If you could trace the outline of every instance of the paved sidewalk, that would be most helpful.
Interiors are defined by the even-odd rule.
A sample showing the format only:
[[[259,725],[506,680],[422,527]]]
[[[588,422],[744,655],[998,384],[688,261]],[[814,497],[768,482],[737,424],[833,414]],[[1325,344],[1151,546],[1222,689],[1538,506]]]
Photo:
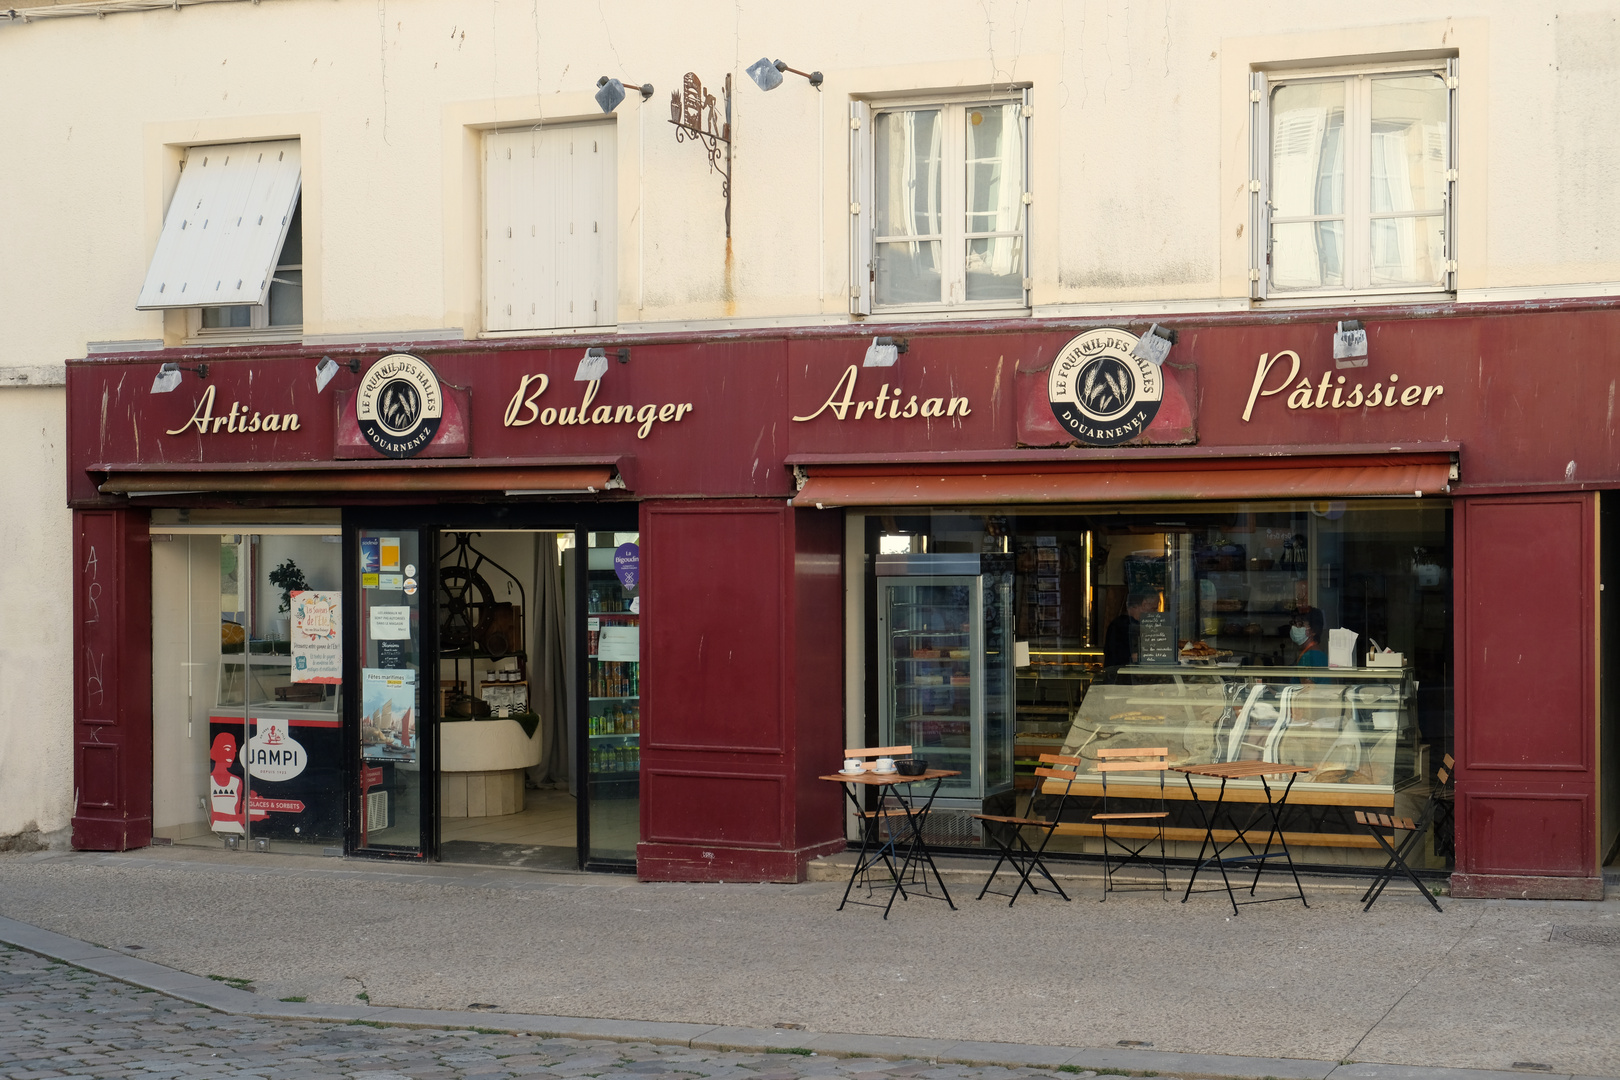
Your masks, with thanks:
[[[240,1015],[500,1029],[747,1050],[807,1048],[826,1054],[1220,1076],[1413,1078],[1469,1068],[1503,1075],[1620,1075],[1620,1034],[1615,1025],[1620,946],[1620,904],[1454,901],[1439,915],[1407,891],[1362,914],[1352,892],[1307,886],[1313,903],[1253,907],[1233,919],[1223,897],[1197,897],[1185,906],[1142,894],[1117,895],[1099,906],[1090,887],[1069,904],[1047,897],[1007,905],[957,888],[959,912],[923,899],[901,905],[888,924],[871,908],[834,912],[841,886],[652,885],[621,878],[160,849],[120,855],[50,853],[0,856],[0,914],[0,939]],[[99,945],[40,934],[28,924]]]

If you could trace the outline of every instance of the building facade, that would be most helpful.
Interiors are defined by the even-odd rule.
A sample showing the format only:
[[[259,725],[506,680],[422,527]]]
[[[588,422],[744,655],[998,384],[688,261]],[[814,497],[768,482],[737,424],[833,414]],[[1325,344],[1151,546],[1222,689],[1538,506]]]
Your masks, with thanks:
[[[905,741],[966,769],[938,815],[945,844],[974,847],[972,811],[1023,805],[1034,754],[1163,738],[1186,760],[1253,755],[1312,767],[1301,793],[1312,864],[1356,867],[1371,857],[1347,810],[1421,805],[1450,757],[1456,807],[1423,848],[1426,865],[1476,895],[1595,896],[1617,831],[1612,707],[1604,696],[1606,495],[1613,487],[1611,297],[1620,291],[1603,118],[1620,88],[1617,12],[1597,4],[1550,16],[1501,3],[1464,18],[1406,3],[1340,15],[1150,3],[746,13],[702,6],[662,26],[610,11],[403,3],[271,3],[22,7],[0,27],[7,74],[31,108],[6,118],[10,144],[37,150],[5,170],[8,288],[5,408],[41,445],[13,445],[14,548],[37,553],[0,576],[11,609],[74,615],[10,621],[0,831],[100,848],[240,838],[422,859],[495,834],[462,828],[568,792],[580,859],[656,877],[792,879],[848,835],[828,773],[844,747]],[[1301,676],[1316,635],[1334,667]],[[1129,655],[1106,655],[1117,622]]]

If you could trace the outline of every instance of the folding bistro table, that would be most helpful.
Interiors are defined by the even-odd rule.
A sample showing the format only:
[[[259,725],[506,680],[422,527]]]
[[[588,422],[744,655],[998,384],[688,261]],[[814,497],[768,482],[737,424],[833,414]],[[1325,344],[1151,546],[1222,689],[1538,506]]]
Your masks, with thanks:
[[[925,864],[939,887],[942,897],[934,897],[927,891],[927,871],[922,877],[924,891],[918,895],[944,899],[952,910],[956,911],[923,837],[923,826],[943,779],[960,775],[960,771],[931,769],[914,776],[878,772],[868,769],[856,774],[839,773],[818,777],[822,780],[840,783],[863,823],[861,848],[838,910],[843,911],[856,880],[882,862],[890,872],[894,884],[883,912],[886,920],[896,895],[909,900],[910,896],[904,888],[904,878],[913,868]],[[865,810],[859,792],[874,787],[879,790],[878,807],[872,811]],[[909,785],[932,780],[932,786],[924,797],[908,791]],[[882,834],[883,822],[898,822],[903,819],[904,827],[899,831],[891,825],[886,839]],[[898,811],[884,809],[891,795]],[[902,840],[907,841],[901,854]]]
[[[1296,899],[1309,906],[1289,853],[1281,826],[1281,815],[1298,774],[1313,771],[1310,767],[1259,761],[1235,761],[1215,764],[1171,766],[1186,776],[1190,792],[1204,825],[1205,837],[1184,894],[1183,903],[1191,896],[1198,872],[1213,863],[1221,874],[1225,891],[1237,915],[1239,905]],[[1226,864],[1253,863],[1255,876],[1248,892],[1253,898],[1267,860],[1283,858],[1293,879],[1295,891],[1282,896],[1236,901]],[[1229,780],[1259,778],[1265,794],[1265,802],[1255,803],[1246,821],[1239,823],[1224,801]],[[1262,813],[1269,818],[1269,831],[1264,845],[1258,849],[1250,842],[1248,829]],[[1193,776],[1219,778],[1220,786],[1213,804],[1200,798]],[[1224,808],[1235,835],[1223,842],[1217,840],[1216,829]],[[1265,778],[1269,776],[1288,776],[1287,783],[1278,794]],[[1229,856],[1224,853],[1241,843],[1246,854]]]

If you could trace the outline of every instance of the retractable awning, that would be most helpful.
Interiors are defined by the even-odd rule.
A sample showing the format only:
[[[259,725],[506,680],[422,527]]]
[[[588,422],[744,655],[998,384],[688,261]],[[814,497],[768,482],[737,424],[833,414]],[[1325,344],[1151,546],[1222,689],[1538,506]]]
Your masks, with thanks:
[[[916,505],[969,505],[1379,497],[1408,497],[1443,494],[1448,491],[1454,465],[1450,453],[1293,458],[1214,457],[1137,460],[1108,459],[1059,461],[1049,459],[972,462],[823,462],[800,465],[806,478],[793,503],[798,506],[832,507]]]
[[[271,494],[434,493],[528,495],[592,495],[627,487],[617,462],[544,462],[477,467],[460,461],[451,466],[401,467],[391,462],[385,467],[315,462],[304,466],[281,464],[271,469],[250,465],[193,466],[99,465],[88,471],[106,476],[97,489],[105,494],[136,496],[209,493]]]

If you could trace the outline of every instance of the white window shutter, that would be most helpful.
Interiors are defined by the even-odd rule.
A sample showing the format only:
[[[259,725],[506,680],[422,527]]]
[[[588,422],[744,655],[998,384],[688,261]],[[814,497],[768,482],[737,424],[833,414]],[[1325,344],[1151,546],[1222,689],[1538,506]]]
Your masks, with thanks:
[[[1250,79],[1250,140],[1251,148],[1248,184],[1250,213],[1249,218],[1250,245],[1249,274],[1251,300],[1266,297],[1269,283],[1271,224],[1269,189],[1271,169],[1271,146],[1269,112],[1269,86],[1265,72],[1252,72]]]
[[[1031,304],[1031,242],[1032,182],[1031,123],[1032,111],[1031,90],[1025,87],[1022,91],[1019,119],[1023,155],[1022,170],[1022,185],[1024,194],[1022,219],[1023,239],[1022,247],[1023,257],[1024,302],[1027,307]]]
[[[516,324],[520,247],[527,239],[519,234],[528,232],[516,220],[514,197],[517,175],[521,169],[530,168],[532,133],[488,132],[485,137],[484,188],[484,258],[485,330],[509,330]]]
[[[1455,292],[1457,285],[1457,247],[1456,243],[1459,154],[1459,121],[1458,112],[1459,62],[1457,58],[1449,58],[1446,63],[1446,79],[1448,90],[1448,133],[1449,137],[1445,210],[1443,222],[1445,270],[1443,277],[1444,289]]]
[[[136,306],[140,310],[265,303],[272,273],[298,198],[301,180],[298,140],[190,147]]]
[[[872,241],[873,199],[871,117],[870,105],[863,101],[852,101],[850,105],[850,207],[850,262],[849,309],[852,314],[870,314],[872,309]]]
[[[613,324],[617,319],[616,232],[617,196],[615,126],[612,122],[549,127],[487,134],[484,201],[485,227],[485,328],[489,330],[526,330]]]

